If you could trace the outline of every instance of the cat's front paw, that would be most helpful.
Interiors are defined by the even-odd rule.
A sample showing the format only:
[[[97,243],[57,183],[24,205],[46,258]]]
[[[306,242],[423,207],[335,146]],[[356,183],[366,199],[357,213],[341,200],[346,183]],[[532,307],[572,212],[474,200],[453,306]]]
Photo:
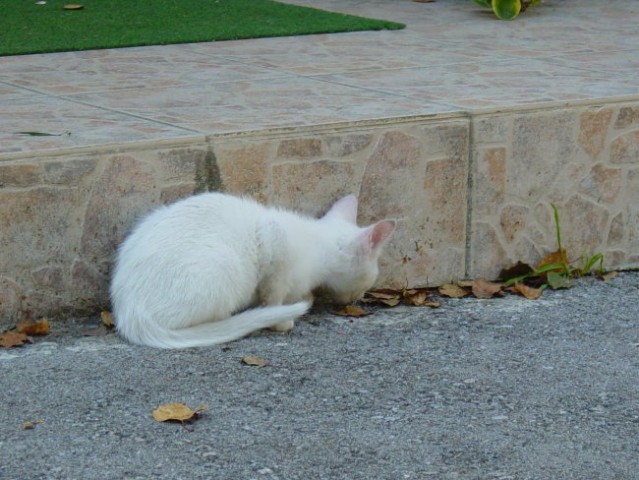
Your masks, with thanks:
[[[295,322],[293,320],[289,320],[277,324],[269,328],[272,330],[280,332],[287,332],[293,329],[294,327]]]

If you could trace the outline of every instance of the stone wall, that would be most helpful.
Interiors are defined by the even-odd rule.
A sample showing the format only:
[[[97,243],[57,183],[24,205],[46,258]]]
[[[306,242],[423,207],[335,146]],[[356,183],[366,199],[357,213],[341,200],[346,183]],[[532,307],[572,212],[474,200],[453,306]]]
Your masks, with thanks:
[[[200,191],[217,190],[249,196],[319,216],[336,198],[348,193],[359,193],[361,225],[386,217],[398,219],[398,228],[381,262],[380,284],[396,287],[438,284],[467,277],[495,277],[500,270],[519,260],[532,263],[556,248],[551,202],[559,208],[564,244],[572,256],[603,251],[607,267],[639,267],[639,105],[614,104],[597,107],[577,107],[440,118],[403,119],[396,122],[223,136],[171,144],[129,146],[93,152],[55,152],[27,158],[0,157],[0,328],[20,318],[54,314],[89,313],[108,306],[108,283],[114,250],[137,218],[156,206]]]
[[[555,204],[559,212],[563,244],[577,265],[581,257],[599,252],[604,254],[606,266],[610,268],[636,268],[639,264],[639,106],[623,105],[554,109],[533,113],[527,112],[484,115],[473,120],[471,228],[470,232],[469,275],[493,277],[502,269],[520,260],[534,264],[544,255],[557,249],[551,203]]]

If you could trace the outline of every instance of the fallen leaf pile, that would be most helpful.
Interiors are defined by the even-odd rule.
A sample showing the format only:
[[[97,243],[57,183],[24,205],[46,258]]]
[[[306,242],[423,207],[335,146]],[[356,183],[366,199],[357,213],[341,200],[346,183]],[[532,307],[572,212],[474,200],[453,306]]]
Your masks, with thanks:
[[[442,306],[436,297],[459,298],[471,296],[480,299],[486,299],[503,296],[507,293],[519,295],[530,300],[538,299],[544,290],[519,282],[510,286],[500,282],[491,282],[481,278],[473,281],[462,281],[455,283],[448,283],[436,288],[388,289],[373,290],[365,293],[360,303],[389,307],[394,307],[400,304],[424,307],[436,308]],[[348,305],[341,310],[333,313],[340,316],[359,318],[374,313],[355,305]]]
[[[496,297],[502,297],[507,293],[518,295],[529,300],[535,300],[541,297],[546,286],[553,289],[568,288],[572,285],[571,278],[587,275],[594,272],[593,266],[599,265],[599,271],[594,273],[602,280],[609,281],[616,276],[618,272],[603,273],[603,255],[599,254],[583,259],[583,268],[571,267],[566,250],[560,245],[558,218],[556,213],[557,232],[559,248],[542,259],[536,268],[522,262],[501,271],[499,277],[504,282],[492,282],[482,278],[476,280],[445,284],[437,288],[382,289],[366,292],[360,303],[389,307],[394,307],[400,304],[436,308],[442,305],[434,297],[462,298],[471,295],[479,299],[488,299]],[[338,315],[357,318],[374,313],[354,305],[348,305],[334,314]]]
[[[441,303],[435,299],[435,296],[453,298],[461,298],[472,295],[478,298],[484,299],[496,296],[502,296],[505,288],[502,283],[490,282],[484,279],[479,279],[474,281],[461,281],[454,284],[445,284],[437,288],[413,288],[409,289],[405,288],[400,290],[388,289],[373,290],[366,293],[361,301],[366,304],[373,304],[391,307],[401,304],[416,306],[422,306],[434,308],[440,307]]]
[[[19,347],[27,343],[33,343],[33,336],[40,336],[49,334],[50,326],[48,319],[44,318],[38,321],[24,320],[19,321],[16,325],[15,331],[8,331],[0,334],[0,347],[7,348]]]
[[[391,289],[383,289],[367,292],[362,300],[362,303],[379,305],[393,307],[401,303],[416,306],[424,306],[434,308],[440,307],[440,303],[431,298],[436,290],[429,288],[414,288],[410,289],[395,290]]]
[[[405,303],[415,306],[422,306],[426,307],[437,308],[441,306],[441,303],[431,299],[430,297],[430,293],[424,289],[412,289],[401,292]]]

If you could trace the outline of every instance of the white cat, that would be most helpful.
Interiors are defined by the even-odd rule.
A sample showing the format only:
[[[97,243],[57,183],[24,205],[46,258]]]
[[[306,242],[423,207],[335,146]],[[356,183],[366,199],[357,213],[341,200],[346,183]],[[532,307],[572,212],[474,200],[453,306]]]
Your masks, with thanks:
[[[395,228],[395,221],[385,220],[366,228],[356,226],[357,200],[352,194],[336,202],[324,217],[316,220],[293,212],[263,206],[252,200],[219,193],[203,193],[157,209],[140,222],[120,247],[111,286],[111,298],[118,332],[133,343],[161,348],[182,348],[218,344],[237,339],[257,330],[269,327],[284,331],[292,329],[296,318],[305,313],[312,304],[312,291],[319,286],[326,288],[338,302],[354,301],[375,283],[378,272],[377,263],[382,247]]]

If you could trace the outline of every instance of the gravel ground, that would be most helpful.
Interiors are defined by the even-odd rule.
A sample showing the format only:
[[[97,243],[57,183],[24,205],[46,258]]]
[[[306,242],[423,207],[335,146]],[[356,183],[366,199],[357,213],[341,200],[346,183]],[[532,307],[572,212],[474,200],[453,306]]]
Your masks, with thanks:
[[[513,296],[490,300],[444,299],[441,309],[403,307],[376,310],[373,316],[350,320],[318,308],[289,334],[261,334],[223,346],[179,351],[165,351],[129,345],[115,335],[83,337],[82,332],[95,326],[97,319],[55,321],[53,334],[21,349],[0,350],[0,479],[15,479],[301,479],[639,479],[639,272],[620,274],[608,283],[586,278],[573,289],[546,293],[534,302]],[[195,407],[206,402],[209,408],[190,424],[158,423],[150,416],[155,406],[176,401]],[[239,360],[245,355],[256,355],[269,361],[265,368],[245,365]],[[35,428],[23,428],[28,420]]]

